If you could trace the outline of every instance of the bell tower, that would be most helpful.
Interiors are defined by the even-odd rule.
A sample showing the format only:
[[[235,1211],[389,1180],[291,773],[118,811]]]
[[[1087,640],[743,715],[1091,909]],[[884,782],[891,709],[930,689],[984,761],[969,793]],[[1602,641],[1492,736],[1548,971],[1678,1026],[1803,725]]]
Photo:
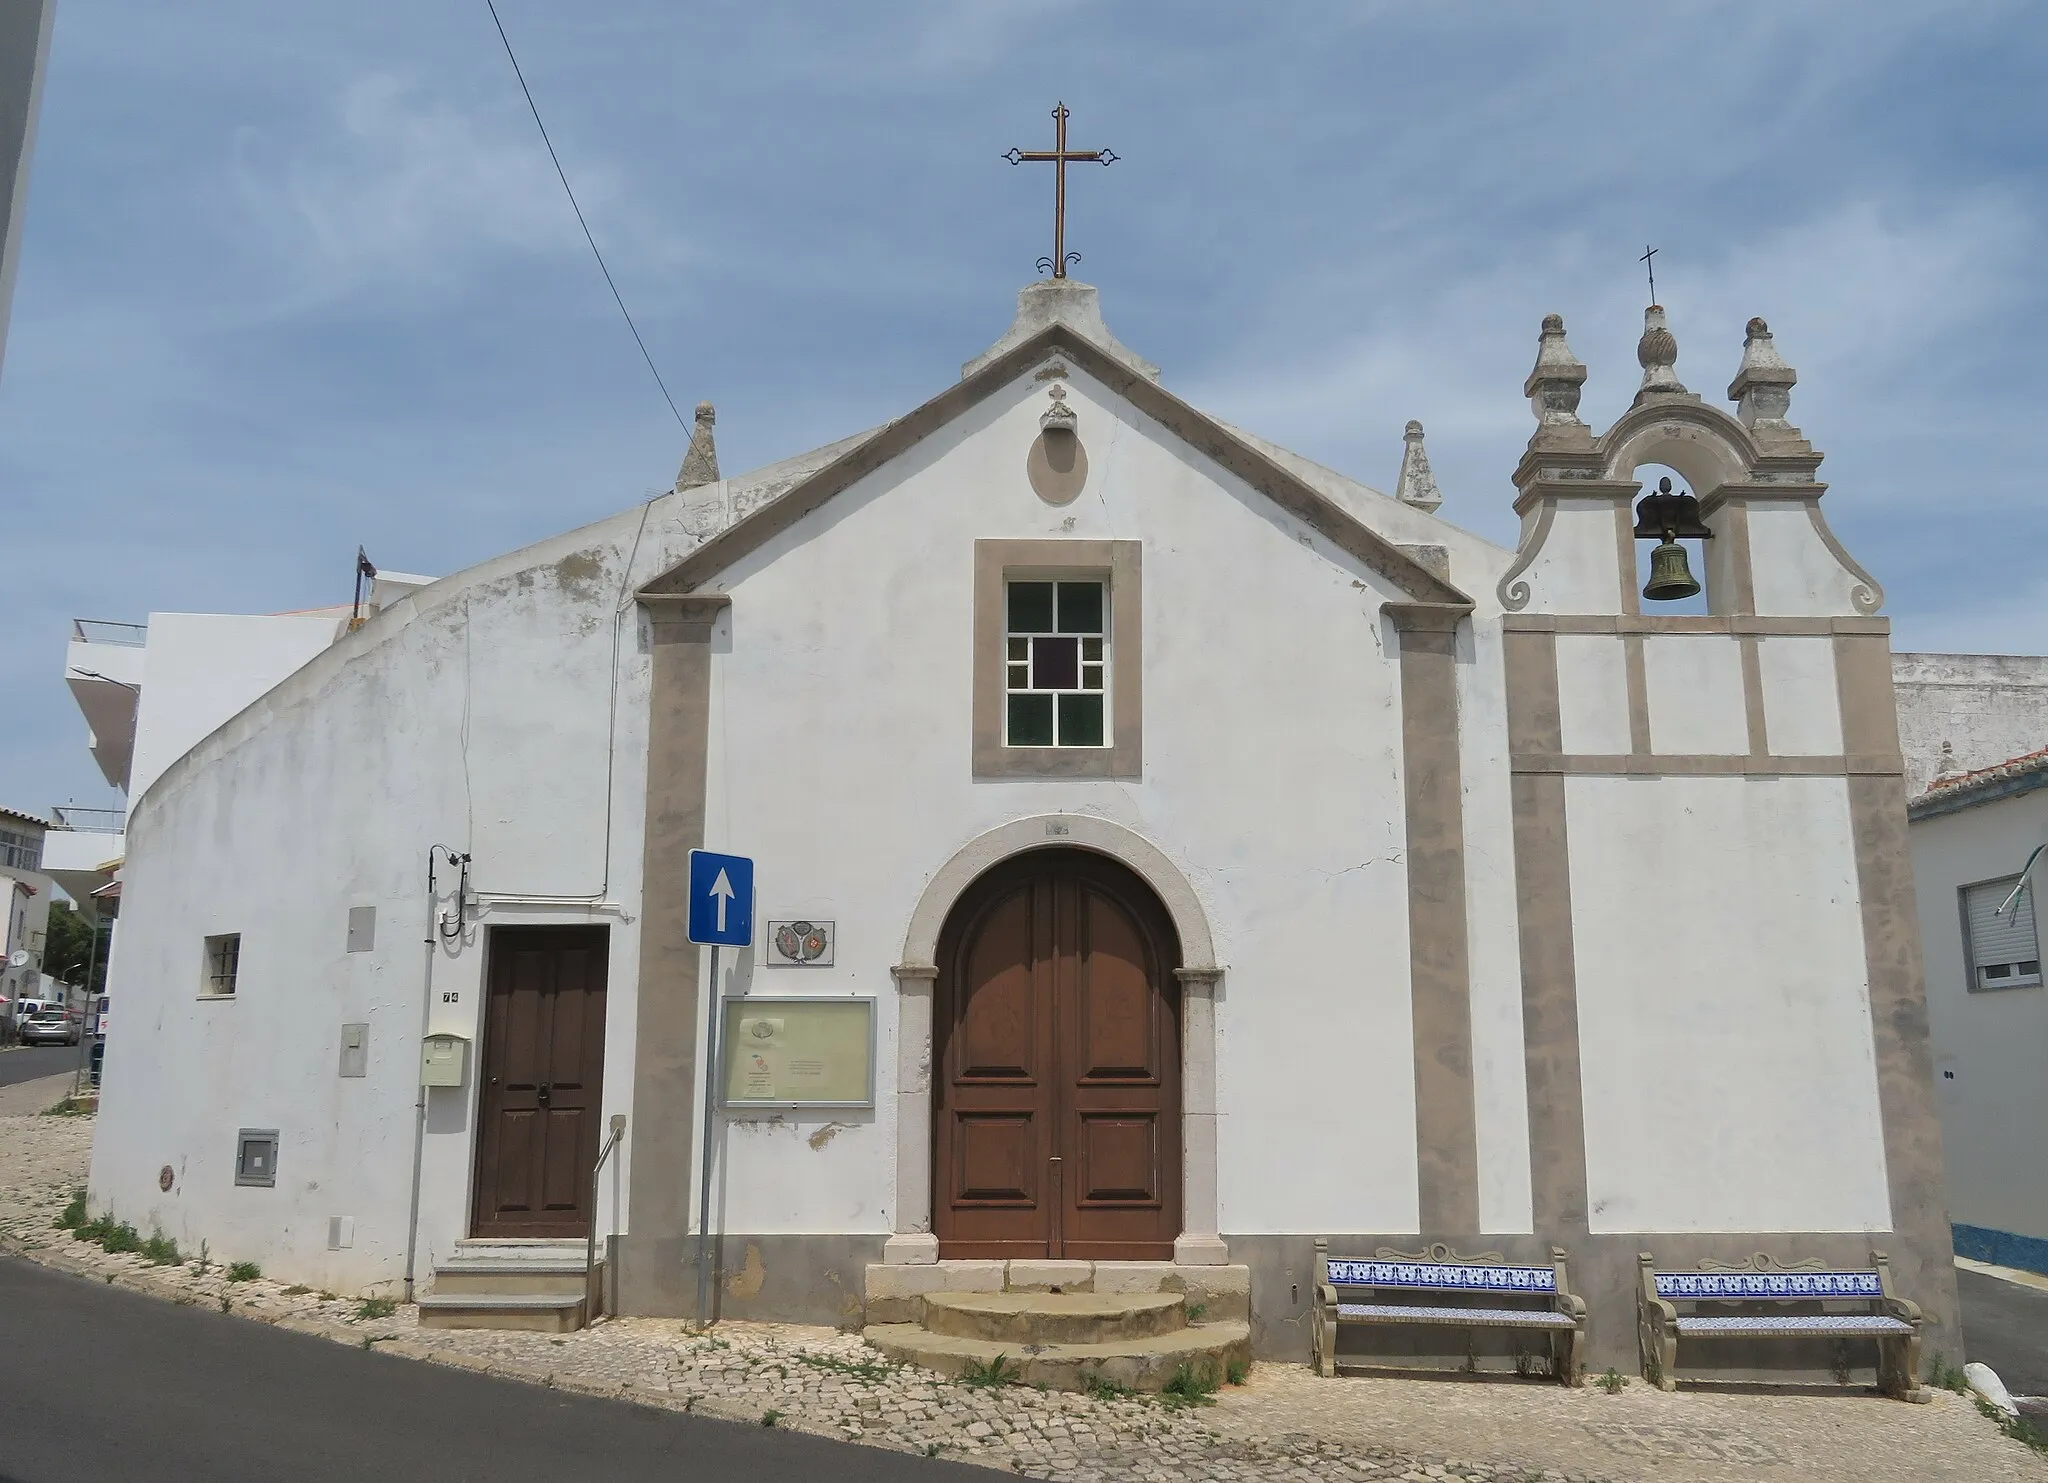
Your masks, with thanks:
[[[1882,587],[1841,545],[1822,514],[1821,456],[1787,418],[1795,377],[1762,319],[1750,319],[1727,411],[1709,405],[1678,378],[1678,343],[1662,307],[1650,307],[1637,351],[1642,380],[1628,410],[1598,435],[1577,416],[1587,369],[1570,351],[1560,316],[1546,317],[1525,389],[1538,424],[1515,473],[1522,538],[1500,584],[1537,1235],[1567,1247],[1604,1302],[1627,1305],[1633,1254],[1649,1250],[1662,1270],[1747,1261],[1757,1253],[1849,1263],[1885,1249],[1949,1344],[1956,1314],[1891,676]],[[1625,1334],[1611,1354],[1597,1338],[1592,1366],[1629,1361]],[[1706,612],[1673,612],[1667,598],[1694,596],[1703,584]],[[1638,471],[1660,466],[1677,474],[1646,493]],[[1638,577],[1638,542],[1656,543],[1647,585]]]

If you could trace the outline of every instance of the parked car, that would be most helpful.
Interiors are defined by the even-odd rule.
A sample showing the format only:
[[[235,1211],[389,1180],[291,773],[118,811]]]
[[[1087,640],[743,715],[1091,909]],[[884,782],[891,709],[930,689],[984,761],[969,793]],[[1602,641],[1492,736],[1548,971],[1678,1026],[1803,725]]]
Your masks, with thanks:
[[[80,1020],[62,1008],[52,1006],[37,1010],[20,1024],[20,1040],[24,1046],[50,1044],[77,1045],[83,1032]]]

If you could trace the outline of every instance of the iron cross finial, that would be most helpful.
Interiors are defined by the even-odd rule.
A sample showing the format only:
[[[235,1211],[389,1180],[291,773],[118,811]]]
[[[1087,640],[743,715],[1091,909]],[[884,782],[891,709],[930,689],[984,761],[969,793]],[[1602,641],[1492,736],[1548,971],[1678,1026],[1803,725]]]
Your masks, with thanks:
[[[1638,260],[1645,264],[1648,272],[1650,301],[1653,308],[1657,301],[1654,278],[1654,257],[1659,250],[1651,246],[1646,246],[1646,253]]]
[[[1002,156],[1014,165],[1026,162],[1052,162],[1055,166],[1056,196],[1053,254],[1038,260],[1037,266],[1041,272],[1049,271],[1054,279],[1065,278],[1068,264],[1081,260],[1078,253],[1068,253],[1064,247],[1064,223],[1066,196],[1066,167],[1069,162],[1111,164],[1119,158],[1112,149],[1069,150],[1067,146],[1067,126],[1069,112],[1062,101],[1052,112],[1056,127],[1055,149],[1048,151],[1026,151],[1014,147]]]

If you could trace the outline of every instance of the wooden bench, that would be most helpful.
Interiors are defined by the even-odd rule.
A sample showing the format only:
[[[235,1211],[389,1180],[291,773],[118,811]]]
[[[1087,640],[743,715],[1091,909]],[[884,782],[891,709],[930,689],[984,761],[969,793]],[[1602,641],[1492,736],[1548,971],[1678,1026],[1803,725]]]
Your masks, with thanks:
[[[1722,1338],[1777,1339],[1839,1338],[1874,1339],[1878,1347],[1878,1389],[1903,1400],[1927,1400],[1918,1383],[1921,1314],[1918,1305],[1893,1293],[1886,1254],[1872,1251],[1870,1269],[1825,1270],[1819,1261],[1788,1267],[1761,1256],[1745,1266],[1696,1271],[1658,1271],[1649,1252],[1639,1255],[1639,1325],[1644,1379],[1667,1391],[1674,1389],[1679,1340]],[[1808,1311],[1789,1311],[1796,1304]]]
[[[1574,1383],[1587,1320],[1586,1302],[1569,1291],[1565,1249],[1553,1247],[1550,1266],[1511,1265],[1496,1257],[1461,1259],[1439,1242],[1417,1257],[1383,1248],[1370,1260],[1330,1259],[1326,1237],[1315,1240],[1316,1282],[1312,1337],[1315,1372],[1328,1377],[1338,1374],[1337,1336],[1344,1325],[1420,1325],[1457,1328],[1525,1330],[1544,1334],[1553,1376],[1566,1384]]]

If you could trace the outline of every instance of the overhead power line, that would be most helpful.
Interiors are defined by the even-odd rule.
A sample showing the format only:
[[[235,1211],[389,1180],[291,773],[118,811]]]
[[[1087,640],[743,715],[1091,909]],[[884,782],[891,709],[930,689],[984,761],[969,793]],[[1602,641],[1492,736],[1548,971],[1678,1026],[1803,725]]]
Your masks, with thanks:
[[[485,1],[542,139],[592,253],[648,368],[677,422],[687,433],[691,426],[682,416],[655,364],[594,238],[550,138],[493,0]]]

